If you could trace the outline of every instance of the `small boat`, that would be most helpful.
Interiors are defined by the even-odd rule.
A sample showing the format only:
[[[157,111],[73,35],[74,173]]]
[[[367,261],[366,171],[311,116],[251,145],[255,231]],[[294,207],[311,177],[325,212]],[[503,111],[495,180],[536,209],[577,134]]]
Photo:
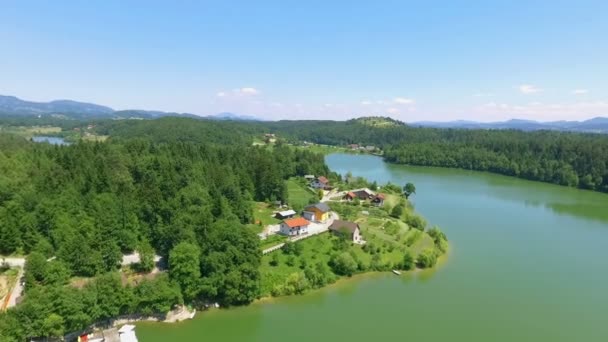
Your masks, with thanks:
[[[401,272],[397,270],[392,270],[393,273],[397,275],[401,275]]]

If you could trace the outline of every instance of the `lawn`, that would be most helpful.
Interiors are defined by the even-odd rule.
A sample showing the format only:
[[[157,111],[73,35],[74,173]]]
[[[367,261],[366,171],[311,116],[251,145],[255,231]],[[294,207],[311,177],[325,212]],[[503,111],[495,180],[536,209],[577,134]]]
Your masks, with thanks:
[[[254,202],[254,219],[255,225],[259,227],[260,222],[262,226],[259,232],[261,232],[264,226],[281,223],[280,221],[273,216],[273,212],[277,210],[271,205],[267,203],[263,202]]]
[[[0,131],[7,132],[19,135],[24,137],[29,138],[36,135],[55,135],[62,132],[62,130],[60,127],[46,126],[29,126],[31,127],[23,126],[4,126],[0,127]]]
[[[287,181],[287,184],[289,203],[292,207],[299,208],[303,208],[310,203],[311,198],[316,198],[314,193],[303,185],[298,182],[298,180],[292,178]]]
[[[265,240],[261,240],[260,245],[260,249],[263,250],[274,246],[284,242],[287,241],[287,236],[286,236],[279,234],[269,235]]]
[[[307,264],[315,264],[320,261],[327,264],[329,261],[333,245],[332,240],[336,238],[326,233],[296,242],[302,246],[302,253],[299,257],[291,258],[294,262],[292,266],[288,264],[289,255],[285,255],[281,250],[267,254],[262,257],[262,263],[260,268],[261,276],[261,284],[262,294],[265,296],[269,295],[274,285],[283,283],[290,274],[301,271],[302,263]],[[279,262],[277,266],[271,266],[270,263],[274,254],[278,254]]]

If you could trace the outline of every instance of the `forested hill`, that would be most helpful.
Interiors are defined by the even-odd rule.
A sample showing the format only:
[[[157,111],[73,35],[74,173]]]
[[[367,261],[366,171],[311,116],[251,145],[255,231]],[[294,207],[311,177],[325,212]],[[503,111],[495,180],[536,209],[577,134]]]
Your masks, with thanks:
[[[492,172],[540,181],[600,191],[608,192],[608,135],[572,133],[548,131],[525,132],[513,130],[470,130],[423,128],[416,128],[401,124],[369,124],[369,120],[352,120],[344,122],[324,121],[285,121],[266,124],[269,130],[294,140],[304,140],[322,144],[337,145],[356,144],[373,145],[383,148],[387,162],[427,166],[451,167]]]
[[[280,145],[270,150],[239,140],[239,133],[219,126],[211,126],[209,131],[182,131],[189,121],[133,123],[134,139],[118,136],[103,143],[80,142],[67,146],[36,144],[15,136],[0,134],[0,255],[27,255],[25,296],[22,303],[5,313],[0,313],[0,341],[23,341],[29,336],[57,336],[82,329],[94,322],[126,314],[150,314],[168,311],[175,304],[197,300],[233,305],[248,303],[259,296],[259,237],[243,225],[253,222],[252,201],[287,200],[286,179],[291,176],[309,174],[328,174],[322,156]],[[123,255],[138,250],[149,261],[155,252],[169,259],[169,272],[149,280],[141,279],[125,287],[117,272]],[[74,277],[96,276],[81,289],[65,285]],[[119,135],[123,128],[110,125],[107,129]]]

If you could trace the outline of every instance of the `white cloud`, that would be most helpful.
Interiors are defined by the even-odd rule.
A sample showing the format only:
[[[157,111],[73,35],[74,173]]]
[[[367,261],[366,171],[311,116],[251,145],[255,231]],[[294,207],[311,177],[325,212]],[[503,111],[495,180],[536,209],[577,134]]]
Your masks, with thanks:
[[[244,87],[239,89],[238,88],[237,92],[244,95],[258,95],[259,93],[260,92],[256,89],[252,87]]]
[[[374,102],[368,100],[364,100],[359,104],[364,105],[370,105]]]
[[[393,102],[397,104],[406,105],[413,104],[415,101],[413,99],[397,97],[393,99]]]
[[[608,101],[594,101],[592,102],[558,103],[548,104],[538,102],[534,102],[524,105],[515,105],[504,103],[489,102],[480,106],[475,109],[477,112],[492,116],[495,119],[526,118],[544,121],[565,120],[577,120],[586,119],[593,116],[605,115],[608,111]]]
[[[572,91],[572,94],[576,95],[580,95],[587,94],[589,91],[586,89],[576,89]]]
[[[543,91],[544,90],[533,85],[527,84],[523,84],[518,87],[518,88],[521,93],[525,94],[529,94],[538,93]]]
[[[392,114],[399,114],[399,109],[391,107],[391,108],[386,109],[387,113]]]
[[[229,92],[223,91],[216,93],[216,97],[224,98],[229,97],[238,97],[255,96],[260,94],[260,91],[255,88],[251,87],[244,87],[240,88],[236,88]]]

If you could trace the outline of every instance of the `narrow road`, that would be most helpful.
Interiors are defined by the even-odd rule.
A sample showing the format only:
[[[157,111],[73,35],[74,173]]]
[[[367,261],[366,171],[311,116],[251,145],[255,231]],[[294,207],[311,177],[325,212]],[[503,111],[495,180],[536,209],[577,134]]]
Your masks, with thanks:
[[[1,305],[0,310],[4,310],[15,306],[17,298],[21,296],[23,289],[23,281],[24,269],[26,258],[12,258],[0,257],[0,263],[7,263],[11,267],[15,268],[19,268],[19,272],[17,277],[16,282],[12,289],[7,296],[8,296],[8,300],[0,304]]]

